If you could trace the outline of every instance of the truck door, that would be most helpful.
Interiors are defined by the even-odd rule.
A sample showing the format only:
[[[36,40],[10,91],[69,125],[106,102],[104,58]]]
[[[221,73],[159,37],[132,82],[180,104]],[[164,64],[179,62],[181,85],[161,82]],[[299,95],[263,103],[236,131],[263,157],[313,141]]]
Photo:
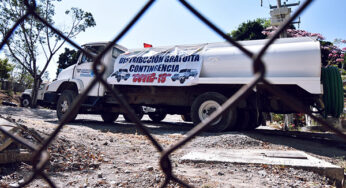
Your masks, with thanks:
[[[115,63],[118,56],[126,51],[126,49],[122,47],[115,45],[117,46],[113,46],[111,51],[107,52],[103,59],[106,67],[106,71],[103,77],[106,81],[108,77],[113,73],[114,73],[114,63]],[[99,96],[103,96],[105,92],[105,87],[101,84],[100,83],[99,92]],[[129,75],[125,77],[128,79],[129,77]]]
[[[94,74],[92,67],[93,60],[85,55],[86,54],[81,54],[78,63],[75,68],[74,73],[74,79],[78,79],[82,81],[84,86],[84,88],[88,87],[95,75]],[[96,54],[95,55],[102,51],[104,48],[104,46],[96,45],[94,46],[85,46],[86,49],[92,53]],[[89,93],[88,96],[99,96],[99,92],[98,91],[100,85],[99,81],[98,83],[94,85],[92,89]]]
[[[44,83],[40,85],[37,95],[37,100],[43,100],[45,91],[46,91],[48,84],[49,83]]]

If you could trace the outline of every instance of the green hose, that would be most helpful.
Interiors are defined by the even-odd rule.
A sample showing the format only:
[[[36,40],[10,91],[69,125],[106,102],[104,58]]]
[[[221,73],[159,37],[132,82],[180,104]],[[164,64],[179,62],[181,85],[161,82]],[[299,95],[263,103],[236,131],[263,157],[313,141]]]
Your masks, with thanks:
[[[336,67],[330,66],[329,67],[323,68],[322,67],[321,75],[321,79],[323,86],[323,100],[325,107],[324,115],[326,118],[329,114],[330,115],[334,117],[339,118],[342,113],[343,113],[344,103],[343,85],[340,73]]]

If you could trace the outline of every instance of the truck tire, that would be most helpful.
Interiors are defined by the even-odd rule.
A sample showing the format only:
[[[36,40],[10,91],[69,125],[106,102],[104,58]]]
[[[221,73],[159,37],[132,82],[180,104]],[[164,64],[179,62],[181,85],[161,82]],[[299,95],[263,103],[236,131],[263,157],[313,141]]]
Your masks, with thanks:
[[[57,113],[58,120],[61,121],[63,116],[71,107],[72,103],[76,97],[77,95],[78,94],[74,91],[70,90],[66,90],[64,91],[63,91],[58,100],[56,109]],[[69,122],[74,121],[77,115],[77,113],[73,113],[75,114],[71,114],[70,113],[69,118],[67,122]]]
[[[219,107],[228,99],[223,95],[219,93],[213,92],[208,92],[198,96],[194,101],[191,107],[191,117],[194,124],[196,125],[198,124],[212,114]],[[208,126],[206,130],[210,132],[220,132],[226,130],[229,126],[233,127],[236,119],[236,111],[233,109],[228,109]]]
[[[156,123],[160,122],[166,117],[167,113],[161,110],[157,110],[159,111],[153,112],[148,113],[149,118],[154,122],[156,122]]]
[[[257,111],[253,110],[250,110],[249,113],[249,122],[246,127],[245,126],[243,130],[253,130],[260,126],[261,124],[261,122],[259,118],[259,113],[258,115]]]
[[[22,103],[20,103],[21,107],[29,107],[31,104],[31,97],[29,96],[23,96],[20,102]]]
[[[236,130],[241,131],[245,130],[248,125],[250,121],[250,115],[249,111],[243,109],[238,111],[238,120],[236,126]]]
[[[139,120],[141,120],[144,115],[144,113],[142,112],[138,112],[137,110],[136,115]],[[125,120],[125,121],[130,122],[132,122],[128,116],[127,114],[123,114],[123,116]]]
[[[180,83],[183,84],[185,81],[185,77],[181,77],[180,79]]]
[[[102,118],[105,123],[112,123],[117,119],[119,115],[118,113],[110,112],[103,112],[101,115]]]
[[[264,127],[266,123],[265,122],[264,116],[262,112],[258,112],[260,113],[256,116],[256,120],[255,122],[257,123],[253,124],[251,125],[253,126],[250,126],[249,130],[254,130],[260,126],[263,125]]]
[[[253,130],[260,126],[261,125],[263,120],[263,116],[262,113],[259,113],[259,114],[254,110],[239,110],[239,117],[237,122],[236,129],[240,131],[246,131]]]

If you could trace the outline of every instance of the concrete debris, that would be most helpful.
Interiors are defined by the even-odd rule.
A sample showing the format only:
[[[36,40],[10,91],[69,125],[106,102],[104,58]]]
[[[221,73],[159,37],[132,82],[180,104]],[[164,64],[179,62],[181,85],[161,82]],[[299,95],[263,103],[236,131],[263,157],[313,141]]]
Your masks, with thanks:
[[[212,163],[216,162],[223,163],[250,164],[272,165],[287,166],[295,168],[302,169],[310,170],[315,172],[326,176],[337,181],[338,184],[342,184],[344,177],[344,169],[338,166],[332,164],[328,162],[318,159],[307,154],[301,151],[283,151],[255,149],[240,149],[216,150],[207,149],[203,150],[196,150],[184,155],[181,159],[182,162],[201,162]],[[260,171],[260,175],[264,177],[267,175]]]

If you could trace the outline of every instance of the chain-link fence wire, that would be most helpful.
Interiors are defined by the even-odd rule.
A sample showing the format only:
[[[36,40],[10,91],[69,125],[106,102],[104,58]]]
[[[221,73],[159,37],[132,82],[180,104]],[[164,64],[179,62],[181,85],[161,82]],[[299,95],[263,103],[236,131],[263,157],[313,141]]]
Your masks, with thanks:
[[[80,106],[83,102],[94,85],[99,82],[117,99],[120,105],[125,111],[131,121],[135,123],[137,129],[141,131],[151,142],[152,144],[161,155],[159,162],[162,170],[165,175],[165,181],[161,184],[162,188],[168,185],[172,181],[186,187],[192,186],[176,177],[172,172],[172,164],[169,158],[170,154],[190,141],[215,119],[221,115],[225,110],[236,106],[238,102],[245,98],[259,83],[269,92],[276,96],[281,98],[286,105],[295,110],[309,115],[316,121],[334,132],[346,141],[346,135],[323,119],[312,114],[308,107],[298,100],[273,85],[265,79],[266,68],[261,58],[269,47],[279,36],[291,22],[297,18],[312,2],[312,0],[306,0],[289,19],[287,19],[269,39],[259,53],[254,53],[249,51],[222,31],[206,18],[185,0],[178,0],[181,4],[201,21],[231,44],[237,47],[253,61],[253,69],[254,75],[250,83],[242,87],[219,108],[204,121],[200,123],[188,132],[184,138],[169,148],[165,150],[155,138],[150,133],[143,123],[138,119],[133,110],[116,87],[111,87],[102,77],[106,68],[101,61],[106,52],[112,48],[140,19],[143,15],[154,4],[155,0],[149,0],[142,8],[113,40],[106,47],[99,55],[93,55],[67,37],[61,32],[35,13],[36,5],[35,0],[23,0],[27,9],[25,15],[18,20],[4,37],[0,44],[0,50],[2,49],[19,25],[31,16],[38,20],[84,54],[94,60],[92,67],[95,75],[91,82],[81,94],[79,94],[69,110],[62,118],[57,127],[50,136],[46,139],[42,145],[35,145],[21,137],[14,135],[0,127],[0,131],[31,150],[34,151],[33,162],[33,173],[21,186],[23,187],[29,184],[35,179],[39,177],[43,178],[51,187],[56,187],[54,183],[44,171],[45,166],[49,160],[49,155],[47,151],[47,146],[52,142],[63,127],[71,118],[78,113]]]

